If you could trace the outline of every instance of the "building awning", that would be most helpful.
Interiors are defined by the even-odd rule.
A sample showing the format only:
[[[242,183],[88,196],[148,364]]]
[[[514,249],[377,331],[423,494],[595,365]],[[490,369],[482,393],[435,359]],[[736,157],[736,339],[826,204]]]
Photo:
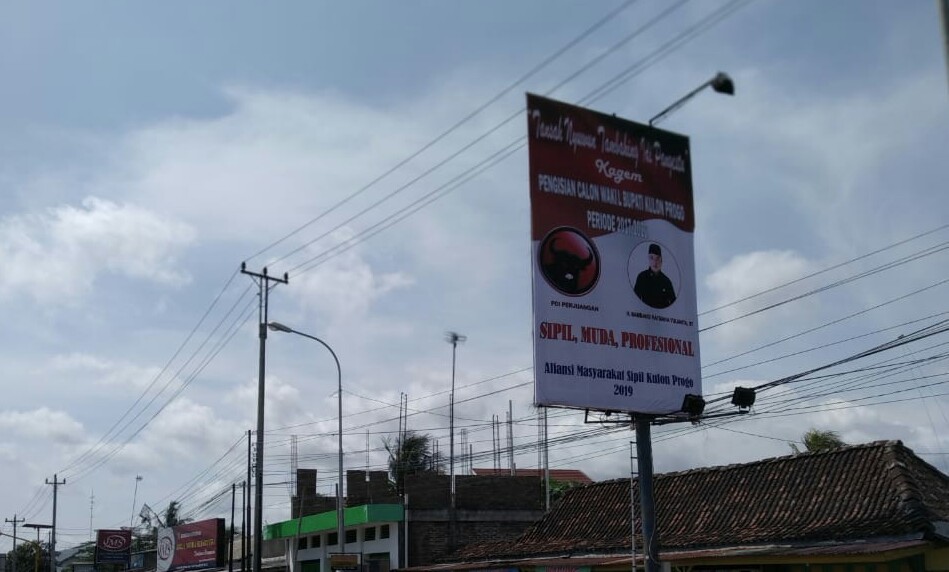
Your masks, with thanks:
[[[264,529],[264,539],[269,540],[283,538],[291,538],[300,535],[337,531],[337,512],[334,510],[268,525]],[[346,527],[364,525],[374,523],[399,522],[404,519],[403,506],[396,504],[369,504],[352,507],[345,507],[344,512],[344,523]]]

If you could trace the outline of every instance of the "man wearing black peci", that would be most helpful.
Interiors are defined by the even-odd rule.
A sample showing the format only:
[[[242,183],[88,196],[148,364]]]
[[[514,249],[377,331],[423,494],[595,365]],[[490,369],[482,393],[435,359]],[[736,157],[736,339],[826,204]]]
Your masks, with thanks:
[[[644,303],[653,308],[661,309],[670,306],[676,299],[671,281],[662,271],[662,255],[660,245],[653,243],[648,247],[649,267],[638,274],[634,287],[634,292]]]

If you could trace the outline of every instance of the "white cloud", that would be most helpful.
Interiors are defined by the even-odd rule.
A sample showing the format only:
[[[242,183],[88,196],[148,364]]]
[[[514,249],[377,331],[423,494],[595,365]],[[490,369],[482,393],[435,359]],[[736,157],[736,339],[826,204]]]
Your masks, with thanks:
[[[705,283],[713,298],[710,307],[715,308],[735,302],[806,275],[814,270],[814,264],[793,251],[759,251],[735,256],[706,278]],[[724,325],[715,332],[717,341],[734,347],[748,345],[749,340],[760,337],[760,332],[768,325],[774,323],[778,315],[786,316],[790,312],[798,313],[798,309],[779,309],[758,317],[747,318],[734,323]],[[756,297],[752,300],[725,308],[704,319],[703,327],[732,319],[788,297],[788,289],[782,289],[771,294]]]
[[[361,255],[357,247],[329,259],[315,270],[295,276],[292,295],[303,310],[330,317],[333,323],[339,323],[350,320],[360,320],[368,314],[374,302],[392,291],[412,285],[414,281],[406,272],[379,273]],[[337,232],[335,243],[340,245],[352,236],[351,232]]]
[[[62,445],[74,445],[82,441],[83,428],[82,424],[73,419],[69,414],[61,411],[54,411],[46,407],[42,407],[35,410],[22,412],[16,411],[8,411],[0,412],[0,428],[28,437],[46,439]]]
[[[153,460],[174,458],[205,459],[208,455],[219,454],[222,445],[230,443],[243,432],[239,424],[233,423],[221,418],[212,407],[197,403],[185,397],[179,397],[168,405],[148,426],[137,443],[137,449]],[[134,450],[128,454],[134,454]]]
[[[0,277],[0,298],[27,295],[42,303],[55,304],[73,303],[91,290],[100,274],[106,273],[178,287],[191,279],[178,267],[177,254],[194,239],[194,231],[185,225],[131,204],[121,204],[88,196],[79,206],[61,205],[42,214],[13,215],[0,220],[0,257],[5,260],[6,270]]]
[[[104,371],[108,371],[113,366],[110,362],[88,354],[76,353],[60,355],[54,356],[49,362],[48,369],[54,371],[60,371],[67,372],[79,370]]]
[[[0,443],[0,461],[9,462],[11,463],[17,460],[17,451],[16,446],[12,443]]]
[[[79,352],[56,355],[45,365],[36,371],[43,373],[68,374],[75,380],[77,375],[103,386],[125,386],[135,388],[143,388],[152,383],[160,372],[160,368],[152,366],[146,367],[136,365],[126,361],[114,361]],[[173,390],[177,383],[170,386]]]

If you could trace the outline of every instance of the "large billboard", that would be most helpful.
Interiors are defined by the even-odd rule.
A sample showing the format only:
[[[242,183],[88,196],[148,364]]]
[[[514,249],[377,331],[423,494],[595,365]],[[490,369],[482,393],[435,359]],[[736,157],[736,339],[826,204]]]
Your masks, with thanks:
[[[648,414],[668,414],[680,411],[685,394],[701,395],[693,236],[695,222],[688,137],[530,94],[527,98],[532,242],[535,397],[536,404]]]
[[[159,529],[157,540],[157,572],[171,572],[224,567],[226,560],[226,544],[224,519],[211,519]]]
[[[95,563],[110,563],[127,565],[129,561],[132,541],[130,529],[122,530],[98,530],[95,551]]]

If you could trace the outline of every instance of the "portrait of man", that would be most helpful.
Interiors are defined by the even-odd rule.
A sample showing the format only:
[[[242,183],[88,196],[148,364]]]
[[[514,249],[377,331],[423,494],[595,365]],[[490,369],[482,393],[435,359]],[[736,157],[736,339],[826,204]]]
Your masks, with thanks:
[[[637,275],[634,287],[635,294],[648,306],[659,309],[666,308],[676,301],[676,297],[671,280],[662,271],[662,252],[659,244],[651,243],[648,248],[648,267]]]

